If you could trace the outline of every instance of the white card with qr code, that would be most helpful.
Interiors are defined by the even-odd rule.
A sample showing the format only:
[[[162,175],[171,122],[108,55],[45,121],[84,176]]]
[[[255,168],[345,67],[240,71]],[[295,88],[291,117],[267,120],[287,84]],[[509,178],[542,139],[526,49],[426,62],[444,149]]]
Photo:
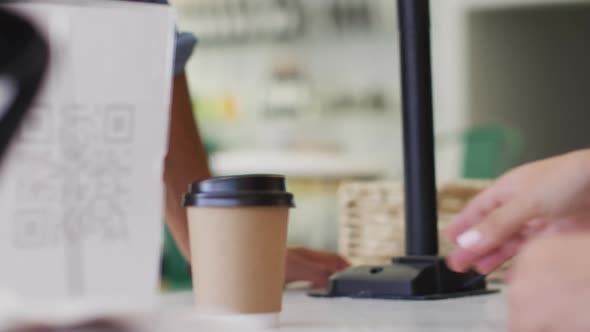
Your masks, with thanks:
[[[64,1],[45,3],[30,1],[10,5],[11,9],[31,18],[50,42],[52,55],[49,73],[44,86],[19,133],[1,162],[0,171],[0,289],[9,289],[23,296],[38,298],[130,296],[152,296],[159,290],[159,262],[162,238],[163,202],[163,160],[166,152],[174,44],[174,15],[168,6],[103,1]]]

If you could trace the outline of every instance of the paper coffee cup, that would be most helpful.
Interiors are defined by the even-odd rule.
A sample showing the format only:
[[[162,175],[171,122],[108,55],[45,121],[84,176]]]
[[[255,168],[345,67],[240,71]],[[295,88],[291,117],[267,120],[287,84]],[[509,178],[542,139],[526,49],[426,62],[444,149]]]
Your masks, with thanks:
[[[188,210],[193,281],[196,303],[199,313],[241,323],[249,321],[258,327],[265,326],[269,327],[278,325],[278,314],[281,310],[285,267],[285,262],[289,209],[294,206],[293,195],[286,191],[284,177],[271,175],[253,175],[215,178],[193,183],[184,198],[184,205]]]

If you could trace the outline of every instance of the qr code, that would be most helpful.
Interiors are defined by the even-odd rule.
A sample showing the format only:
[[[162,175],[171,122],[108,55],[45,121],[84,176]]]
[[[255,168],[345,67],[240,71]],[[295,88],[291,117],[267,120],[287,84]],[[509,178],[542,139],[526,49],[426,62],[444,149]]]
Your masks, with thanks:
[[[13,221],[13,243],[16,248],[39,249],[57,245],[65,241],[79,242],[92,237],[108,241],[120,241],[128,238],[128,215],[126,207],[130,205],[133,146],[135,139],[135,110],[132,105],[122,104],[98,105],[93,106],[74,104],[55,106],[41,104],[33,108],[21,130],[17,143],[19,169],[14,193],[16,205]]]

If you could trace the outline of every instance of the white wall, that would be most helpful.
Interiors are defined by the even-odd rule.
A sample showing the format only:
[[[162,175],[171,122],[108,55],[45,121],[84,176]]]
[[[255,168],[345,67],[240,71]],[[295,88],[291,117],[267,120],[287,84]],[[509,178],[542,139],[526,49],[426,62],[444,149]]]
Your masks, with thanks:
[[[522,131],[525,145],[523,161],[531,161],[576,149],[588,147],[590,140],[588,133],[590,98],[588,91],[590,84],[590,46],[588,42],[590,27],[590,2],[579,4],[565,2],[548,6],[526,6],[521,8],[480,10],[472,14],[469,21],[470,62],[469,89],[470,121],[477,124],[498,122],[512,125]]]

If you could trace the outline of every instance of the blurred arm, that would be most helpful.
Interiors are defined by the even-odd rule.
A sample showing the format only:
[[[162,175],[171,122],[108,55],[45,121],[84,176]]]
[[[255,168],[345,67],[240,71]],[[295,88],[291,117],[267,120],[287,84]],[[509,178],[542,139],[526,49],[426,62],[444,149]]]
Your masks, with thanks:
[[[165,171],[164,176],[166,195],[166,222],[182,254],[189,260],[190,253],[187,218],[185,209],[181,205],[182,196],[186,191],[189,184],[193,181],[210,177],[210,171],[208,166],[206,153],[200,137],[193,113],[187,80],[184,74],[175,75],[174,81],[170,120],[168,153],[165,160]]]

